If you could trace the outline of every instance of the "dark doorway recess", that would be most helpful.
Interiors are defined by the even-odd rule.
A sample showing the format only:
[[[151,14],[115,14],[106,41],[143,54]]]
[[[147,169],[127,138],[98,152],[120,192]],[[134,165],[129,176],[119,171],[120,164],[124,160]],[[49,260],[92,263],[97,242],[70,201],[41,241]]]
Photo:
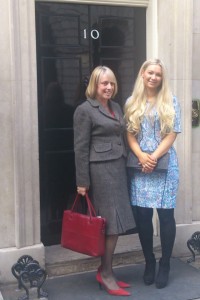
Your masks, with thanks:
[[[73,143],[73,114],[76,106],[85,100],[85,91],[90,73],[94,67],[101,64],[109,66],[115,73],[119,84],[119,92],[115,100],[122,106],[132,90],[134,81],[140,65],[146,58],[146,8],[90,5],[36,2],[36,19],[38,90],[39,141],[40,185],[41,220],[41,238],[44,245],[60,244],[61,225],[63,210],[70,207],[74,198],[76,188],[75,183],[75,173]]]

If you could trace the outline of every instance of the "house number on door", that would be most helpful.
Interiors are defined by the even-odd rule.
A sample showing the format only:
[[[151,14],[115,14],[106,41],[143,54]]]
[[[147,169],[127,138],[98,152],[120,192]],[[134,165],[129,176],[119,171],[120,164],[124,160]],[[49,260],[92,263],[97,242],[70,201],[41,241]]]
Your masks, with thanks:
[[[94,29],[92,31],[91,29],[90,36],[94,39],[98,39],[99,38],[99,34],[98,30]],[[88,38],[87,37],[87,31],[88,30],[84,29],[84,39]]]

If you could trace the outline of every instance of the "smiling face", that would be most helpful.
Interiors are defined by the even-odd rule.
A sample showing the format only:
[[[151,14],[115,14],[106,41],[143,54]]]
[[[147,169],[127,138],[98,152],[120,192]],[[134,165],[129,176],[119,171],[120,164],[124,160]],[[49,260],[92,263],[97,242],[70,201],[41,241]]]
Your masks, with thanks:
[[[101,74],[99,79],[98,81],[96,95],[97,100],[102,101],[107,101],[112,97],[114,90],[115,86],[115,82],[111,75],[107,70],[105,73]]]
[[[150,64],[142,73],[143,81],[145,88],[153,91],[154,89],[156,92],[161,85],[162,83],[162,69],[160,65],[154,64]]]

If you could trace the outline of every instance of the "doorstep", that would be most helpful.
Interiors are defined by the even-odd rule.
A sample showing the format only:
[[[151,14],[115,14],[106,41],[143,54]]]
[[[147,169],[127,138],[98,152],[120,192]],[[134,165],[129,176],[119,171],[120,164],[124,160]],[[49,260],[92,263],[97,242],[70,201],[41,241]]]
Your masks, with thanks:
[[[62,248],[60,245],[54,245],[45,247],[45,265],[48,276],[51,277],[83,272],[89,271],[96,270],[100,263],[100,258],[96,258],[74,252],[70,250]],[[113,259],[113,266],[116,267],[132,264],[143,263],[144,259],[139,239],[138,234],[132,234],[130,235],[120,236],[117,245]],[[160,258],[160,240],[159,236],[154,236],[154,250],[156,258]]]

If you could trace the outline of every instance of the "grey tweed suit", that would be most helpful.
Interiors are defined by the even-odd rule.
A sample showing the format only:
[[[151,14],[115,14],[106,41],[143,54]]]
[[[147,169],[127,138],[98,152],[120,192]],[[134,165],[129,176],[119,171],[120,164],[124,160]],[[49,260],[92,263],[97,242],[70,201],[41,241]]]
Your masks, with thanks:
[[[116,234],[123,233],[128,230],[135,227],[135,224],[132,213],[128,194],[125,162],[126,150],[124,140],[125,124],[122,112],[120,106],[110,99],[110,108],[114,114],[114,118],[97,100],[89,99],[79,106],[78,106],[74,114],[74,142],[76,173],[76,182],[77,186],[88,187],[90,192],[95,209],[98,214],[106,218],[107,222],[107,234]]]

